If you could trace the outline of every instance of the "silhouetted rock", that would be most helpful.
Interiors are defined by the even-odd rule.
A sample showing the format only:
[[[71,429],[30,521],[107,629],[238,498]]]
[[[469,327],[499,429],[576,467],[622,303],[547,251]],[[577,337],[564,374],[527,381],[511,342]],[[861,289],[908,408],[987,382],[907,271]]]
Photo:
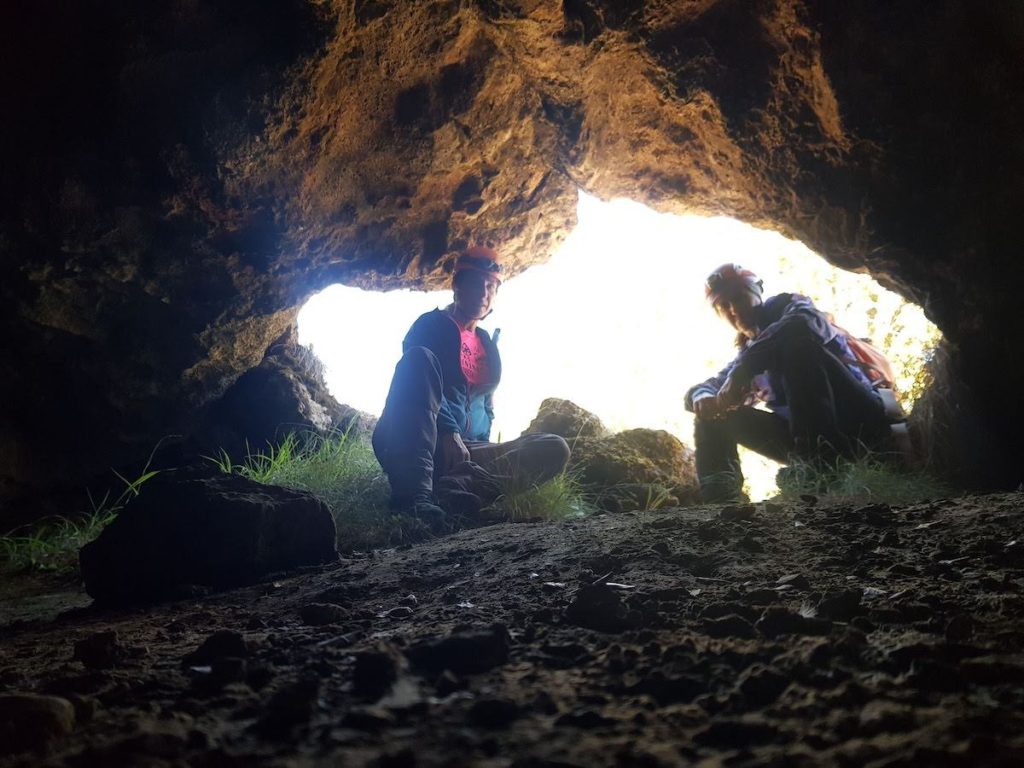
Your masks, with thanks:
[[[75,725],[76,718],[74,706],[66,699],[53,696],[42,696],[25,693],[0,694],[0,756],[27,750],[45,752],[56,739],[71,733]]]
[[[110,603],[144,601],[168,597],[187,585],[223,587],[251,582],[268,573],[336,561],[335,522],[325,503],[308,494],[259,484],[238,476],[223,475],[205,479],[149,481],[139,498],[131,502],[95,541],[81,548],[80,561],[87,592],[98,601]]]
[[[446,638],[422,642],[410,648],[407,654],[415,670],[432,674],[439,674],[445,670],[458,674],[471,674],[483,672],[506,663],[508,659],[510,640],[508,630],[502,625],[494,625],[489,629],[454,633]]]

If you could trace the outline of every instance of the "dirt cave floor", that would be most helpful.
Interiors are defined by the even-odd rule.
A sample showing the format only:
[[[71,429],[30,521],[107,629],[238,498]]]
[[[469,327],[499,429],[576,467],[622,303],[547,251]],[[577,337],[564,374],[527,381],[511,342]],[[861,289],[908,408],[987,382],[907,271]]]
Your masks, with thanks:
[[[1024,754],[1024,493],[939,500],[906,506],[822,505],[810,498],[794,505],[713,506],[611,515],[551,524],[508,524],[467,530],[419,545],[274,578],[256,586],[130,611],[78,607],[46,619],[14,620],[16,604],[7,605],[0,649],[0,692],[57,696],[73,706],[61,727],[22,726],[0,746],[0,766],[484,766],[526,768],[581,766],[1021,766]],[[38,751],[16,753],[14,741]]]

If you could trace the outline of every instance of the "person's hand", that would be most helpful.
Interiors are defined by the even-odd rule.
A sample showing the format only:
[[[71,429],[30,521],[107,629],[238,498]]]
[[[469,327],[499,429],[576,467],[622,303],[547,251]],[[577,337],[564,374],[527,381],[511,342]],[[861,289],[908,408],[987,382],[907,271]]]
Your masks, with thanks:
[[[441,462],[441,475],[447,474],[457,465],[470,460],[470,454],[458,432],[439,435],[439,451]]]
[[[717,400],[719,409],[722,413],[735,408],[741,404],[746,394],[744,387],[737,385],[733,377],[729,376],[720,389],[715,399]]]
[[[713,420],[721,418],[723,414],[718,398],[715,396],[708,395],[694,401],[693,405],[695,416],[698,420]]]

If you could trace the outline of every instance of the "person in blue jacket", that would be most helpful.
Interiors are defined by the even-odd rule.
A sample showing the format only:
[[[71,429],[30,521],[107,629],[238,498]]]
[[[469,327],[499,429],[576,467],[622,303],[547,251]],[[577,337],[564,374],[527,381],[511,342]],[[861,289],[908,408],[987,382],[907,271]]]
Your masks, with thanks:
[[[479,506],[496,493],[495,474],[514,482],[539,484],[563,471],[570,454],[565,440],[555,435],[531,434],[500,444],[489,442],[493,416],[493,394],[500,381],[502,370],[496,339],[477,326],[490,312],[501,283],[501,268],[495,250],[478,245],[465,251],[456,261],[452,282],[453,302],[446,307],[422,314],[413,324],[403,341],[403,356],[397,364],[383,413],[373,433],[373,449],[391,484],[391,507],[422,519],[436,529],[444,525],[445,512],[437,502],[457,498],[460,511]]]
[[[882,400],[855,359],[844,336],[805,295],[784,293],[763,299],[763,282],[752,272],[735,264],[725,264],[711,273],[704,290],[715,311],[737,331],[738,355],[719,373],[687,390],[684,406],[695,414],[696,468],[703,500],[710,503],[741,499],[743,479],[737,448],[739,444],[785,465],[794,458],[828,465],[838,458],[853,458],[862,447],[880,447],[890,436],[890,423]],[[769,410],[753,407],[760,400]]]

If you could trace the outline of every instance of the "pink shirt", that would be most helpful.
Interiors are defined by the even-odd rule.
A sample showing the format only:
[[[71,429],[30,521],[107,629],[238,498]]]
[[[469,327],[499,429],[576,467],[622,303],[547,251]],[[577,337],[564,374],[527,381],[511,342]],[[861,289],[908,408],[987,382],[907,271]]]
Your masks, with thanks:
[[[460,360],[462,371],[470,386],[475,386],[488,382],[490,375],[490,370],[484,345],[475,330],[461,330],[461,341]]]

